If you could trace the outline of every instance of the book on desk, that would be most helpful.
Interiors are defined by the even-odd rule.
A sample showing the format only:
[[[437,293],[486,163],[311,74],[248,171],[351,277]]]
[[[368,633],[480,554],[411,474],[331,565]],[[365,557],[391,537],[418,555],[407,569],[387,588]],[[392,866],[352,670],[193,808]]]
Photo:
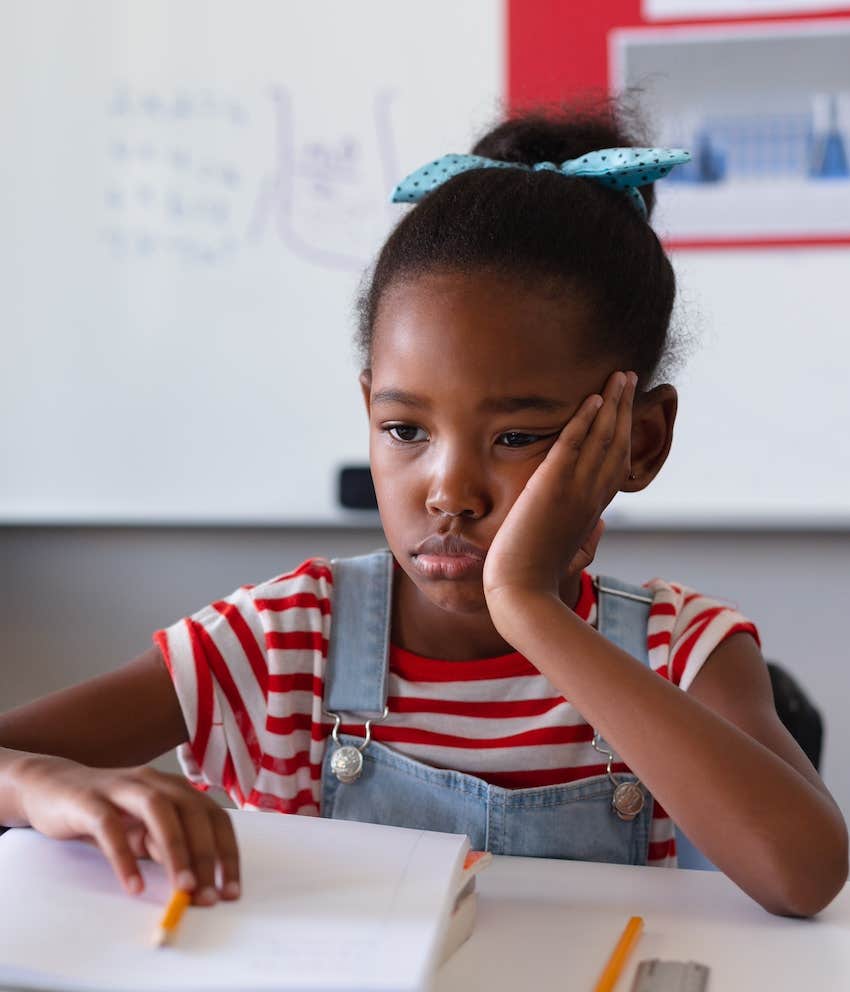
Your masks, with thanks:
[[[165,948],[153,948],[149,939],[172,892],[164,868],[150,861],[139,862],[146,886],[139,897],[126,894],[100,850],[82,841],[55,841],[28,829],[10,830],[0,840],[0,987],[58,990],[62,992],[156,992],[196,990],[336,989],[381,990],[426,989],[439,965],[472,933],[476,908],[475,876],[491,857],[472,858],[466,836],[310,817],[230,810],[240,847],[242,898],[210,907],[188,907],[173,941]]]

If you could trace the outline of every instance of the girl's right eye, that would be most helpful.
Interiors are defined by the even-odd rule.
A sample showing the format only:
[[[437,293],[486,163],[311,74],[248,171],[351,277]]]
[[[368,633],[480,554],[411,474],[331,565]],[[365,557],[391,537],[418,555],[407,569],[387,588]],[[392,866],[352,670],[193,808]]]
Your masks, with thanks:
[[[390,432],[394,431],[413,433],[422,429],[413,426],[400,424],[380,428],[385,432],[389,432],[392,439],[404,443],[411,443],[416,439],[412,437],[397,437]]]

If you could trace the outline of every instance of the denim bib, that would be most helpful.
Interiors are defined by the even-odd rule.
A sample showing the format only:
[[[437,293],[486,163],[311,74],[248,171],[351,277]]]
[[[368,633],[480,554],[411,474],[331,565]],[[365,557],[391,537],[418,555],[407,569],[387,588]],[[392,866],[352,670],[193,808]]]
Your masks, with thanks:
[[[330,768],[336,745],[329,737],[322,766],[322,816],[455,833],[467,833],[473,848],[498,854],[646,865],[654,799],[642,785],[646,803],[633,820],[622,820],[612,805],[614,785],[606,773],[570,783],[531,788],[505,789],[463,772],[426,765],[375,741],[338,734],[339,744],[362,747],[362,772],[350,783],[341,782]],[[381,719],[386,709],[394,560],[388,548],[366,555],[331,560],[333,579],[333,609],[323,705],[328,713],[352,715],[363,721]],[[607,576],[596,578],[598,632],[648,666],[647,623],[652,598],[646,590]],[[617,783],[639,781],[633,774],[615,773]]]

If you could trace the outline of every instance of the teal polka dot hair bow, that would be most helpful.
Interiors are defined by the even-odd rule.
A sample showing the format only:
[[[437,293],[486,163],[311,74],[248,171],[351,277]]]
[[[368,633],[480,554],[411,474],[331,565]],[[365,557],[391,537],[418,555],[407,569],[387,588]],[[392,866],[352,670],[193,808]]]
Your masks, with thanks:
[[[528,171],[555,171],[567,176],[586,177],[607,186],[621,190],[629,197],[645,220],[647,216],[645,201],[636,188],[663,178],[675,165],[687,163],[692,155],[684,149],[647,148],[625,147],[600,149],[560,164],[544,161],[531,165],[496,160],[476,155],[448,154],[417,169],[400,182],[393,191],[390,202],[417,202],[437,187],[460,173],[480,168],[510,168]]]

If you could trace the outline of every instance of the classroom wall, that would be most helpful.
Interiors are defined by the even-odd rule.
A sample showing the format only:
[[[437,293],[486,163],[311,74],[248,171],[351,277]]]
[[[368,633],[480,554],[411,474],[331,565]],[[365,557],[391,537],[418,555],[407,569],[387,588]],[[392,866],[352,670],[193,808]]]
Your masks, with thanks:
[[[384,545],[383,534],[377,529],[46,528],[0,527],[0,628],[4,633],[0,686],[0,709],[7,709],[42,694],[100,673],[148,649],[152,631],[249,582],[258,582],[290,569],[311,555],[340,556],[363,553]],[[593,568],[637,582],[659,575],[735,602],[760,627],[765,657],[778,661],[797,678],[824,716],[825,736],[821,773],[846,816],[850,820],[850,725],[844,703],[850,696],[850,668],[846,638],[850,533],[641,532],[608,530]],[[178,770],[172,754],[155,763],[164,770]]]

